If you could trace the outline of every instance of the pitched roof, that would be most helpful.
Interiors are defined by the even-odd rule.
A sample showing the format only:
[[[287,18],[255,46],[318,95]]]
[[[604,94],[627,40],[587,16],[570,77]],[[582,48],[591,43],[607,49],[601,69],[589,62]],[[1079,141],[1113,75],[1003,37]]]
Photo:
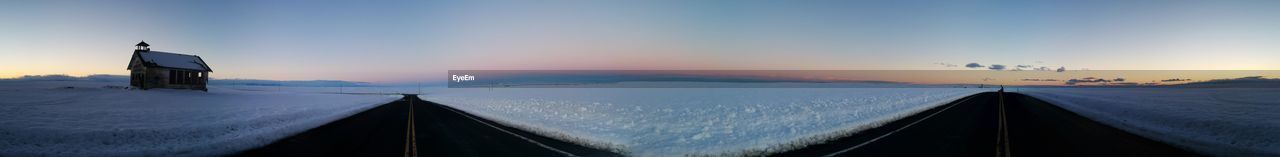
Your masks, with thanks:
[[[145,41],[143,41],[139,43],[135,46],[150,46],[149,44],[145,43]]]
[[[211,72],[211,68],[198,56],[165,52],[157,51],[135,51],[135,59],[139,59],[143,62],[144,66],[148,66],[169,68],[189,70]]]

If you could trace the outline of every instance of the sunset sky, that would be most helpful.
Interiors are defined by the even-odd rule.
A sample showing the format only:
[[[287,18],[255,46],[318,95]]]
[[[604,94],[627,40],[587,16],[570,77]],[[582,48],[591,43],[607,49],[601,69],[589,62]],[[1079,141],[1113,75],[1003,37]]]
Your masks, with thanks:
[[[383,82],[438,79],[448,70],[648,69],[653,70],[702,69],[733,70],[972,70],[982,68],[964,68],[967,63],[1041,66],[1055,68],[1105,70],[1280,70],[1280,2],[1271,0],[1213,1],[1146,0],[990,1],[681,1],[669,0],[619,1],[266,1],[43,1],[0,0],[0,78],[48,74],[127,74],[126,66],[135,43],[145,39],[153,50],[199,55],[213,67],[212,77],[290,80],[320,79]]]

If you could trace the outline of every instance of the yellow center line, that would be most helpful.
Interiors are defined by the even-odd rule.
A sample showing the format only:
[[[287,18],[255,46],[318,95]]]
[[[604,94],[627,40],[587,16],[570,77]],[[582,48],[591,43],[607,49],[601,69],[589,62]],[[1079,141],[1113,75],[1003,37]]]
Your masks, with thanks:
[[[410,120],[411,122],[410,129],[412,130],[410,134],[412,135],[411,141],[412,143],[412,156],[416,157],[417,155],[416,136],[416,126],[417,125],[412,122],[416,122],[416,117],[412,115]],[[411,107],[411,116],[414,111],[413,109],[413,101],[410,101]]]
[[[998,134],[997,141],[998,145],[996,147],[997,152],[997,156],[1001,156],[1006,157],[1011,156],[1009,148],[1008,134],[1005,106],[1003,96],[1003,89],[998,92],[999,101],[998,120]]]
[[[414,114],[413,110],[414,106],[411,99],[409,101],[409,117],[406,134],[405,153],[405,157],[416,157],[417,152],[416,147],[416,128],[414,124]]]
[[[408,138],[406,138],[404,150],[406,151],[405,153],[406,155],[404,156],[408,156],[408,150],[410,150],[409,145],[410,147],[410,142]],[[408,127],[406,129],[406,135],[404,136],[409,137],[410,135],[411,129],[412,128]],[[412,115],[412,105],[410,105],[410,109],[409,116],[411,117]],[[412,123],[411,124],[412,117],[411,119],[410,117],[410,122],[406,125],[411,125]]]

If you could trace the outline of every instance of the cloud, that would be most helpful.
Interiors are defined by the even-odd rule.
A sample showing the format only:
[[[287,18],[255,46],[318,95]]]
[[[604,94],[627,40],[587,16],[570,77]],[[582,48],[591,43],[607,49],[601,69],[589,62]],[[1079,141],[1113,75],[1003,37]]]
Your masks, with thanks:
[[[1021,80],[1024,81],[1039,81],[1054,82],[1059,81],[1061,80],[1053,79],[1046,79],[1030,78],[1025,78]]]
[[[1128,79],[1118,77],[1113,79],[1100,78],[1094,77],[1083,77],[1085,78],[1072,79],[1068,80],[1063,84],[1068,85],[1079,85],[1102,86],[1148,86],[1159,85],[1159,83],[1151,82],[1147,83],[1131,82],[1124,82]]]
[[[1036,69],[1035,68],[1035,66],[1031,65],[1017,65],[1013,68],[1008,70],[1015,71],[1032,70]]]
[[[970,68],[979,68],[986,67],[982,65],[977,63],[969,63],[965,65],[965,67]]]
[[[1028,70],[1043,71],[1051,71],[1062,72],[1066,71],[1065,66],[1055,69],[1049,67],[1041,66],[1026,64],[1010,65],[1000,64],[994,64],[984,65],[976,62],[972,62],[964,65],[964,67],[969,68],[975,69],[980,68],[985,68],[991,70],[1004,71],[1002,70],[1017,71],[1024,71]],[[946,65],[942,63],[936,63],[934,64]],[[1037,61],[1038,64],[1042,62]]]
[[[1086,78],[1074,79],[1070,79],[1065,82],[1066,85],[1076,85],[1082,83],[1095,83],[1104,84],[1112,82],[1112,80],[1105,79],[1101,78],[1089,77],[1084,77]]]
[[[1106,85],[1111,85],[1128,86],[1133,86],[1140,85],[1139,83],[1133,82],[1119,82],[1115,83],[1110,83]]]
[[[1191,79],[1184,79],[1178,78],[1175,78],[1171,79],[1167,79],[1159,81],[1161,82],[1178,82],[1187,81],[1191,81]]]
[[[1006,68],[1006,66],[1005,65],[997,64],[991,64],[989,68],[988,66],[988,69],[993,70],[1005,70]]]
[[[937,65],[941,65],[947,67],[958,67],[958,65],[954,64],[939,62],[933,64]]]

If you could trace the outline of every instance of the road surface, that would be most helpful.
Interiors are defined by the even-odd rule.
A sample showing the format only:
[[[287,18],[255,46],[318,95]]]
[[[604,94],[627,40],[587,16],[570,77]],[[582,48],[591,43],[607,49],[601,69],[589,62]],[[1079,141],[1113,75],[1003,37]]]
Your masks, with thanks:
[[[1045,102],[1022,94],[1010,93],[987,92],[966,97],[954,102],[872,129],[847,137],[797,150],[773,155],[776,156],[1160,156],[1164,157],[1181,156],[1199,156],[1195,154],[1095,122]]]
[[[615,153],[590,148],[537,135],[497,124],[442,105],[418,99],[416,95],[407,95],[404,99],[380,106],[366,111],[275,142],[264,147],[243,152],[237,156],[621,156]]]

